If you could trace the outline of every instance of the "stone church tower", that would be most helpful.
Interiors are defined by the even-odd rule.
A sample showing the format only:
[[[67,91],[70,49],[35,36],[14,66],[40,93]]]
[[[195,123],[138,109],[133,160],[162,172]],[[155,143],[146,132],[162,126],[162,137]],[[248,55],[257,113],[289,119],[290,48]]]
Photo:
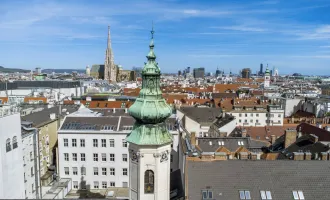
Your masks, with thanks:
[[[107,46],[105,59],[104,70],[104,80],[108,80],[112,82],[116,82],[117,80],[117,67],[114,63],[114,58],[111,46],[110,30],[110,26],[108,26],[108,33]]]
[[[162,95],[160,88],[160,77],[161,73],[156,60],[156,56],[153,50],[154,48],[153,36],[154,32],[152,28],[151,35],[150,50],[147,56],[148,61],[145,65],[142,71],[142,88],[138,97],[133,105],[129,109],[129,114],[136,119],[132,132],[128,135],[126,139],[129,144],[130,162],[129,164],[130,168],[129,178],[130,190],[130,200],[170,200],[170,159],[172,136],[166,128],[165,120],[171,115],[172,111],[171,107],[166,102]]]

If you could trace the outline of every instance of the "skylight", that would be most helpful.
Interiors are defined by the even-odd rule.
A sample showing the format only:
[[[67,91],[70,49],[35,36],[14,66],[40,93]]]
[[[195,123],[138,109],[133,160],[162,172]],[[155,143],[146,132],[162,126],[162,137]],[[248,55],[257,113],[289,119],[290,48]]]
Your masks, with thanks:
[[[213,198],[213,191],[209,190],[202,190],[202,199],[205,200],[212,200]]]
[[[271,200],[272,199],[271,192],[269,191],[260,191],[261,197],[262,200]]]
[[[244,199],[251,199],[250,191],[246,190],[241,190],[240,189],[239,194],[241,200]]]
[[[298,190],[300,191],[293,191],[293,196],[295,200],[305,200],[304,196],[302,191]]]

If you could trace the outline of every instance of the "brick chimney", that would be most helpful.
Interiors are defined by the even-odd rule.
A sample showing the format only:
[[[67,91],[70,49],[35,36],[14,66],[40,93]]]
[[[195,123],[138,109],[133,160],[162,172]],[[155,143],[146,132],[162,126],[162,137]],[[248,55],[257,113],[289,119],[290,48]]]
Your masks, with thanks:
[[[227,154],[224,152],[215,152],[215,159],[218,160],[227,160]]]
[[[191,132],[191,142],[190,140],[191,144],[191,145],[196,146],[196,132]]]
[[[242,137],[246,137],[247,135],[247,130],[246,129],[242,129]]]
[[[304,153],[300,152],[293,152],[293,159],[299,161],[297,160],[301,161],[299,160],[304,160]]]
[[[312,154],[309,152],[305,152],[305,160],[311,160]]]
[[[285,148],[287,148],[296,141],[297,134],[297,130],[293,129],[287,129],[285,132],[285,140],[284,144]]]
[[[257,153],[253,153],[253,152],[249,155],[251,156],[251,160],[257,160]]]
[[[271,135],[271,144],[274,144],[276,140],[276,135]]]
[[[328,153],[326,152],[321,152],[321,160],[328,160]]]

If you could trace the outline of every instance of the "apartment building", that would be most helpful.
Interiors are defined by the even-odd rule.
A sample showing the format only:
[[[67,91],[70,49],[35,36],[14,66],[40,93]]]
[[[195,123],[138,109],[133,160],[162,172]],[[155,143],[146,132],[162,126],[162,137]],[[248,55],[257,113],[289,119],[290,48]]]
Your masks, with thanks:
[[[125,140],[126,136],[130,133],[133,128],[135,120],[125,112],[125,109],[99,109],[93,111],[81,105],[81,107],[78,111],[67,116],[58,131],[58,173],[61,178],[70,178],[72,181],[72,190],[88,189],[97,190],[106,189],[110,187],[116,187],[125,188],[129,186],[129,159],[128,145]],[[167,124],[170,131],[173,135],[173,148],[171,158],[171,167],[173,171],[178,168],[177,164],[178,160],[177,148],[178,142],[178,134],[175,130],[175,118],[168,118]]]
[[[0,199],[24,199],[25,197],[24,176],[24,172],[22,147],[20,119],[20,114],[16,108],[11,108],[7,110],[1,110],[0,115],[0,143],[1,141],[0,153]]]
[[[233,110],[226,113],[230,114],[236,118],[236,126],[249,126],[247,127],[254,126],[258,127],[271,126],[283,126],[284,112],[284,111],[280,106],[268,105],[266,109],[262,106],[244,106],[235,105]]]
[[[38,136],[38,131],[36,128],[32,128],[32,122],[30,122],[22,121],[22,125],[21,129],[22,133],[22,144],[23,156],[24,176],[25,194],[25,198],[30,199],[37,199],[41,198],[40,172],[39,169],[39,159]]]

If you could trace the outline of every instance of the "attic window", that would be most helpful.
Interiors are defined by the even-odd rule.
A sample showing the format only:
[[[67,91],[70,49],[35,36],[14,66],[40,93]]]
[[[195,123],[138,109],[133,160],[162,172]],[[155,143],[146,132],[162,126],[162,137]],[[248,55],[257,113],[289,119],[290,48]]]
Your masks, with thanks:
[[[245,145],[244,144],[244,142],[242,141],[238,141],[238,145],[241,146]]]
[[[213,192],[210,190],[202,190],[202,199],[205,200],[209,200],[213,199]]]
[[[271,192],[269,191],[260,191],[261,199],[264,200],[271,200],[272,199]]]
[[[293,196],[295,200],[304,200],[305,199],[302,191],[293,191]]]
[[[241,200],[244,199],[251,199],[250,191],[245,190],[241,190],[240,189],[239,194]]]

